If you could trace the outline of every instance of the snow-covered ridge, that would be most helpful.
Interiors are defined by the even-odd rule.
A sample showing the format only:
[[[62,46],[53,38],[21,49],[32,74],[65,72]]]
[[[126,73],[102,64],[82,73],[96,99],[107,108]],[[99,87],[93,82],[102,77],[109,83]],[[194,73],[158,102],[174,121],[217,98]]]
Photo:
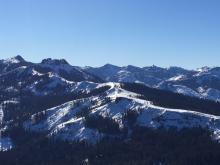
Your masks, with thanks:
[[[155,128],[163,127],[167,128],[176,127],[177,129],[197,127],[208,128],[218,140],[220,137],[220,117],[212,115],[191,111],[179,109],[173,109],[165,108],[153,105],[150,101],[140,99],[136,93],[130,92],[120,88],[120,84],[114,83],[108,83],[112,87],[106,91],[104,95],[93,96],[88,98],[71,101],[57,107],[52,108],[44,111],[44,117],[38,121],[32,120],[36,118],[34,114],[31,119],[24,124],[25,128],[35,131],[46,132],[51,136],[62,139],[69,140],[85,140],[92,143],[95,143],[102,138],[109,135],[105,133],[101,132],[96,129],[92,128],[88,128],[85,124],[86,117],[80,114],[85,111],[89,115],[102,116],[105,118],[109,118],[113,120],[118,123],[120,130],[128,126],[124,116],[126,112],[131,111],[138,113],[137,119],[135,124],[141,126]]]
[[[220,92],[220,77],[220,67],[204,67],[194,70],[189,70],[178,67],[173,67],[163,68],[155,66],[146,67],[140,68],[141,67],[130,66],[120,67],[108,64],[101,67],[96,68],[88,67],[83,69],[101,78],[106,81],[121,82],[127,82],[134,83],[138,82],[147,85],[147,86],[167,90],[169,90],[173,92],[191,96],[208,99],[216,101],[220,100],[219,94]],[[203,88],[206,90],[211,90],[216,92],[212,93],[205,94],[200,92],[197,88]]]

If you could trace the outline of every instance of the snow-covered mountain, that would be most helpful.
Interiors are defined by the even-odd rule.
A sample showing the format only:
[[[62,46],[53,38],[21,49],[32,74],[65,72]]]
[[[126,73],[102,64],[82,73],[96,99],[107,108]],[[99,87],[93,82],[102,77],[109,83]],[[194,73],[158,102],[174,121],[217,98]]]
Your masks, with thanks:
[[[104,66],[97,68],[88,67],[84,68],[84,70],[97,76],[106,81],[119,82],[140,82],[150,86],[155,86],[162,81],[163,81],[176,76],[189,74],[194,72],[193,71],[189,71],[182,68],[177,67],[163,68],[155,66],[145,67],[142,68],[130,65],[124,67],[120,67],[109,64],[104,65]]]
[[[102,85],[102,86],[106,85],[112,87],[102,94],[68,102],[56,107],[46,110],[36,114],[32,115],[31,119],[24,123],[26,129],[41,132],[45,132],[50,136],[63,139],[64,140],[75,140],[80,141],[84,140],[93,143],[95,143],[104,137],[119,136],[128,136],[132,132],[132,128],[136,126],[150,127],[156,129],[161,127],[170,128],[176,127],[177,129],[199,127],[208,128],[216,139],[219,139],[220,131],[220,117],[208,114],[187,110],[166,108],[154,105],[152,102],[142,99],[140,99],[138,94],[122,89],[118,83],[107,83]]]
[[[72,66],[62,59],[61,60],[45,59],[40,63],[34,63],[26,62],[21,56],[17,56],[10,59],[0,61],[1,72],[0,73],[0,89],[5,92],[11,91],[15,93],[22,89],[22,90],[30,92],[34,94],[40,95],[49,94],[56,92],[70,92],[72,88],[76,88],[77,82],[87,81],[90,82],[101,82],[102,80],[84,71],[78,67]]]
[[[178,129],[200,127],[209,130],[214,138],[219,139],[220,121],[219,113],[220,103],[220,69],[206,67],[195,70],[188,70],[178,67],[162,68],[155,66],[139,68],[141,67],[131,66],[120,67],[109,64],[99,68],[71,66],[64,58],[60,60],[48,58],[39,63],[33,63],[25,61],[20,55],[10,59],[0,61],[0,100],[2,108],[0,121],[4,121],[1,125],[2,132],[13,131],[16,127],[21,126],[27,131],[42,133],[52,138],[74,141],[87,141],[91,143],[95,143],[105,137],[129,138],[130,135],[135,127],[149,127],[155,129],[163,127],[168,129],[174,127]],[[2,140],[1,145],[9,144],[10,137],[6,137],[7,133]],[[12,141],[9,146],[13,146]]]
[[[15,57],[3,60],[0,60],[0,74],[3,74],[11,71],[15,69],[23,66],[27,66],[31,64],[32,63],[27,62],[19,55],[15,56]]]
[[[120,82],[141,83],[151,87],[170,91],[190,96],[208,99],[216,101],[220,101],[220,68],[218,67],[211,68],[205,67],[194,70],[189,70],[178,67],[161,68],[156,66],[144,67],[142,68],[130,65],[123,67],[116,66],[108,64],[98,68],[88,67],[78,67],[70,65],[67,61],[63,59],[59,60],[50,58],[42,60],[42,63],[32,63],[26,61],[19,55],[10,59],[0,60],[0,82],[1,80],[0,88],[6,90],[17,91],[21,88],[25,88],[30,91],[36,94],[49,93],[54,93],[51,91],[62,91],[69,92],[76,82],[80,82],[84,81],[97,83],[104,82]]]
[[[142,68],[133,66],[119,67],[108,64],[99,68],[85,67],[84,70],[106,81],[119,82],[132,82],[141,83],[154,88],[162,89],[186,95],[218,101],[220,101],[220,68],[218,67],[211,68],[205,67],[199,69],[193,70],[189,70],[178,67],[161,68],[156,66],[144,67]]]

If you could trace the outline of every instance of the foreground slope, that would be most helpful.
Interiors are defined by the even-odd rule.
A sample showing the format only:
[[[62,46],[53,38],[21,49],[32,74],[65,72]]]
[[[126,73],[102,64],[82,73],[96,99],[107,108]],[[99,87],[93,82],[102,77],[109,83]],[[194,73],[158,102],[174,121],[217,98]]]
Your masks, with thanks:
[[[112,87],[103,93],[96,96],[71,101],[61,105],[44,111],[37,114],[32,115],[31,119],[24,123],[26,129],[39,132],[46,132],[49,136],[65,140],[77,140],[82,141],[84,140],[93,143],[95,143],[105,137],[128,137],[134,126],[140,126],[149,127],[157,129],[162,127],[167,128],[171,128],[175,127],[179,130],[183,128],[192,128],[197,127],[206,128],[211,131],[214,137],[218,139],[220,131],[220,117],[193,111],[177,109],[171,109],[153,105],[152,102],[141,99],[138,94],[122,89],[118,83],[101,84]]]

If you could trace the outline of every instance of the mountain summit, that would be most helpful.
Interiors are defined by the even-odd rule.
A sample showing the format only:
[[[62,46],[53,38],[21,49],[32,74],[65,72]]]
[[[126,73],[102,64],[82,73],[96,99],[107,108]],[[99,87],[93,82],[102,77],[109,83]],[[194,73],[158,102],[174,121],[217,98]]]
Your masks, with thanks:
[[[25,62],[24,58],[20,55],[18,55],[12,58],[13,59],[14,59],[20,62]]]
[[[41,63],[43,64],[54,65],[69,65],[69,63],[64,59],[58,59],[46,58],[48,59],[43,59]]]
[[[18,55],[14,57],[8,59],[2,60],[0,60],[4,62],[2,63],[6,63],[15,64],[22,63],[26,62],[22,56]]]

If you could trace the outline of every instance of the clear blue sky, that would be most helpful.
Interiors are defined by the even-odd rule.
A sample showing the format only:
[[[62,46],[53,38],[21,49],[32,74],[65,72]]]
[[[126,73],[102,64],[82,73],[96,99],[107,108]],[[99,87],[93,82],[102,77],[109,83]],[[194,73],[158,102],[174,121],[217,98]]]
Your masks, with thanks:
[[[139,66],[146,66],[154,64],[160,66],[182,66],[188,68],[195,68],[206,65],[209,66],[220,66],[220,0],[0,0],[0,55],[1,59],[10,57],[19,54],[28,60],[35,62],[39,62],[44,58],[48,57],[57,58],[66,58],[71,64],[83,66],[87,65],[98,66],[108,63],[119,65],[126,65],[131,64]]]

